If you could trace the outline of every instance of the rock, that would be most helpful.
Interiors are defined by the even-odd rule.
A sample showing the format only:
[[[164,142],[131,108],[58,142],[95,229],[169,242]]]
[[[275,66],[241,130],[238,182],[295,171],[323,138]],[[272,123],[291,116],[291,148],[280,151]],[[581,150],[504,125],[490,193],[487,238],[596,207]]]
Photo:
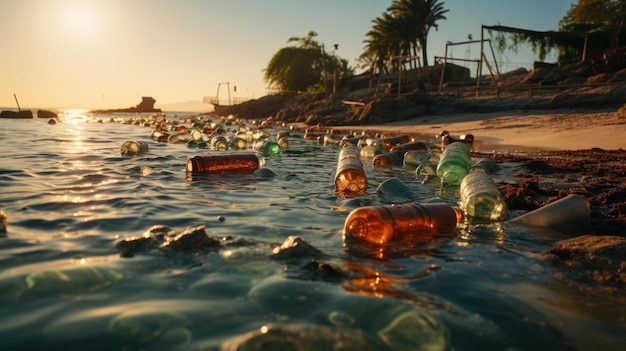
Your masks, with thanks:
[[[33,118],[33,116],[32,111],[28,110],[12,111],[5,110],[0,112],[0,118]]]
[[[320,251],[308,243],[302,238],[298,236],[289,236],[283,243],[281,246],[274,248],[273,253],[273,258],[282,259],[305,257],[308,258],[318,258],[326,256]]]
[[[153,108],[156,101],[154,98],[148,96],[144,96],[139,104],[134,107],[125,108],[119,109],[92,110],[91,113],[144,113],[161,112],[161,109]]]
[[[41,110],[37,110],[37,117],[40,118],[56,118],[59,116],[55,112],[47,110],[43,110],[39,109]]]

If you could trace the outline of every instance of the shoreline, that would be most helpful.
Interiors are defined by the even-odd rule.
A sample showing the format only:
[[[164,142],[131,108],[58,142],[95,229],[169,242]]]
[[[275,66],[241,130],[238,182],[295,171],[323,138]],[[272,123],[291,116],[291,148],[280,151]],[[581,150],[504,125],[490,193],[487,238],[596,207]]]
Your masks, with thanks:
[[[328,126],[332,129],[340,130],[403,133],[410,134],[419,139],[434,140],[436,135],[443,130],[447,130],[454,138],[464,134],[472,134],[475,138],[474,151],[492,153],[552,151],[561,150],[578,150],[598,148],[605,150],[613,150],[626,149],[626,140],[623,136],[626,129],[626,117],[622,117],[614,108],[592,110],[566,109],[543,111],[513,110],[487,113],[463,113],[444,115],[426,115],[406,120],[376,125],[344,126]]]

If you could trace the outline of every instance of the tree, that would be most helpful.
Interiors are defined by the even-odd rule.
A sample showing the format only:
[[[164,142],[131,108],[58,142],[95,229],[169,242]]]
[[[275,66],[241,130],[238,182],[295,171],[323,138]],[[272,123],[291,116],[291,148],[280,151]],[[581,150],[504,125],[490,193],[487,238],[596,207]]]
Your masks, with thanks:
[[[428,34],[432,28],[438,29],[438,21],[448,19],[444,16],[449,10],[443,8],[444,3],[439,3],[439,0],[394,0],[389,9],[396,17],[402,19],[412,25],[407,30],[407,35],[406,40],[411,42],[414,53],[416,54],[418,46],[421,47],[422,55],[424,66],[428,66],[427,42]]]
[[[626,0],[579,0],[578,4],[572,4],[569,10],[560,21],[558,31],[542,32],[527,31],[523,33],[516,33],[506,36],[501,32],[497,34],[495,40],[498,50],[502,52],[507,48],[516,51],[520,44],[529,44],[534,52],[538,54],[540,60],[544,59],[548,52],[553,49],[557,50],[559,54],[558,61],[563,63],[579,61],[583,54],[582,50],[589,52],[600,52],[609,49],[617,49],[626,38],[626,33],[624,29],[624,21],[626,17]],[[583,37],[582,33],[586,33],[587,39],[587,48],[584,47]]]
[[[348,66],[347,60],[339,58],[334,55],[328,55],[321,44],[315,38],[318,33],[311,31],[304,38],[292,37],[288,39],[287,43],[298,42],[298,46],[290,46],[279,49],[277,53],[273,56],[268,65],[264,71],[264,80],[271,85],[275,85],[282,93],[318,92],[323,91],[327,88],[324,83],[326,77],[332,77],[335,72],[341,77],[349,76],[353,74],[353,70]]]
[[[365,48],[360,60],[373,63],[372,68],[381,71],[390,72],[397,72],[403,63],[398,60],[398,56],[410,56],[414,58],[409,61],[411,68],[416,68],[418,64],[417,58],[419,49],[421,52],[424,66],[428,66],[427,49],[427,37],[431,28],[438,28],[437,22],[447,18],[443,15],[448,12],[438,0],[394,0],[385,13],[372,21],[374,23],[372,28],[366,35]]]

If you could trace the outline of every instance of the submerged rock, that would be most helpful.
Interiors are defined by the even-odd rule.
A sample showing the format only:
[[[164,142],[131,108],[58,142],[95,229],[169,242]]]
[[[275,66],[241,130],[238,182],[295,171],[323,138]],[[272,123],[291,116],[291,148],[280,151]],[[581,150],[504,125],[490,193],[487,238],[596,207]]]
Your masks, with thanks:
[[[132,257],[138,252],[159,249],[165,249],[177,251],[187,251],[194,252],[206,250],[212,250],[219,247],[221,243],[219,239],[214,238],[206,234],[205,225],[189,228],[182,232],[177,232],[166,226],[162,225],[155,225],[150,228],[140,236],[123,239],[115,243],[115,247],[122,250],[121,257]]]

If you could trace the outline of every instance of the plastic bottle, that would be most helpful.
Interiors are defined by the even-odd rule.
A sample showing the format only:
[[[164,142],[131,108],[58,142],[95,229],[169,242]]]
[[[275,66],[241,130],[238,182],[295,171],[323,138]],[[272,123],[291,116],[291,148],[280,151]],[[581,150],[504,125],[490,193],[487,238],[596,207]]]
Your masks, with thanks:
[[[194,140],[190,132],[182,132],[177,134],[173,134],[168,137],[168,143],[177,144],[185,144],[189,142],[190,141]]]
[[[397,152],[402,154],[403,156],[407,151],[416,150],[425,150],[427,147],[425,143],[420,141],[416,141],[418,142],[411,142],[398,145],[394,146],[390,148],[389,152]]]
[[[384,168],[395,166],[401,166],[403,159],[403,154],[398,152],[388,152],[381,154],[377,155],[373,158],[372,163],[373,167]]]
[[[508,216],[508,208],[504,198],[490,175],[484,172],[471,172],[464,177],[460,185],[460,200],[461,206],[466,216],[471,217],[490,220],[505,220]]]
[[[147,143],[143,141],[127,141],[122,144],[121,149],[121,154],[126,156],[137,155],[148,151],[149,147]]]
[[[340,149],[336,171],[334,179],[335,187],[335,193],[337,196],[350,198],[360,196],[366,194],[368,185],[367,179],[363,163],[360,157],[360,150],[356,147],[350,144],[346,144]]]
[[[465,175],[469,173],[471,161],[470,151],[464,143],[459,142],[455,142],[448,145],[443,152],[436,170],[437,175],[444,184],[459,184]]]
[[[382,153],[381,149],[377,146],[369,145],[365,145],[360,149],[360,153],[361,157],[366,158],[373,158],[378,155]]]
[[[243,150],[247,148],[247,141],[244,139],[236,135],[231,135],[227,137],[227,140],[230,148],[237,150]]]
[[[393,137],[389,137],[383,138],[383,145],[384,149],[388,151],[393,147],[398,145],[407,143],[411,142],[411,136],[407,135],[408,134],[404,134],[402,135],[395,136]]]
[[[571,225],[577,225],[588,220],[590,215],[590,202],[583,196],[575,194],[571,194],[567,196],[537,209],[510,220],[509,222],[529,225],[551,227]]]
[[[186,167],[187,173],[196,174],[245,174],[252,173],[256,170],[264,166],[264,158],[255,154],[239,153],[241,154],[221,155],[197,156],[187,160]]]
[[[281,147],[281,149],[288,149],[289,147],[289,140],[287,135],[282,135],[284,136],[280,136],[277,138],[277,142]]]
[[[417,196],[415,192],[405,183],[400,179],[396,177],[391,177],[379,184],[376,190],[376,195],[380,198],[382,202],[387,203],[401,203],[412,202],[417,201]]]
[[[404,153],[403,160],[403,168],[408,169],[415,169],[420,166],[426,164],[432,164],[434,169],[438,165],[441,153],[440,151],[436,150],[428,150],[410,150]]]
[[[273,158],[277,158],[281,157],[282,148],[278,143],[272,140],[268,139],[263,139],[263,138],[254,142],[253,149],[260,154],[267,157]]]
[[[210,141],[210,148],[211,150],[220,151],[227,151],[229,148],[229,144],[225,136],[217,134],[215,134],[211,136]]]
[[[153,130],[151,134],[152,139],[153,139],[159,142],[166,143],[167,143],[169,138],[170,134],[161,132],[162,131],[157,130]]]
[[[379,245],[394,243],[400,243],[409,244],[430,239],[436,234],[453,234],[458,224],[462,222],[464,217],[462,211],[445,203],[407,203],[409,204],[367,206],[361,207],[352,211],[345,220],[343,232],[345,241],[359,240]]]
[[[491,173],[497,169],[498,167],[497,163],[492,159],[490,158],[480,158],[475,164],[471,166],[470,171],[471,172],[480,172]]]

